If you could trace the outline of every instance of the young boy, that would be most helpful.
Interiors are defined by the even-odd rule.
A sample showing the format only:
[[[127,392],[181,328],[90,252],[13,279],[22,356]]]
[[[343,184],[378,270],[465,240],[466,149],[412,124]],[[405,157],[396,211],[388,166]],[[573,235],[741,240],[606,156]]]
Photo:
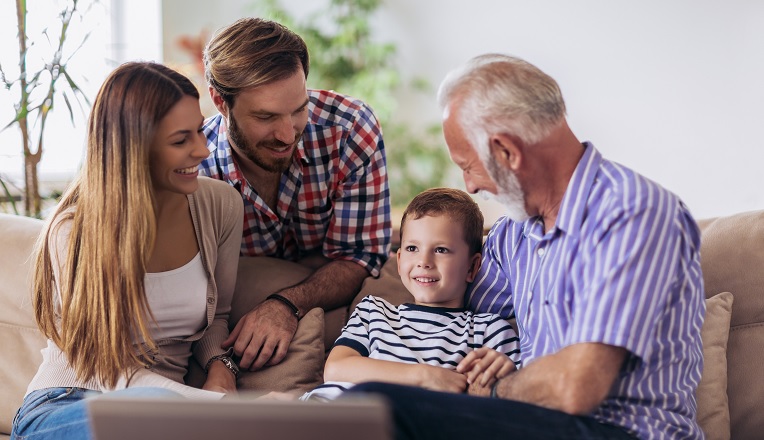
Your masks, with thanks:
[[[513,370],[520,357],[517,335],[508,322],[497,315],[473,313],[464,309],[464,296],[480,265],[483,227],[483,217],[476,203],[463,191],[446,188],[429,189],[415,197],[404,212],[401,225],[401,246],[397,253],[398,271],[404,285],[414,298],[416,303],[396,307],[381,298],[368,296],[357,306],[326,360],[324,376],[326,383],[303,395],[301,399],[331,400],[353,384],[371,381],[380,381],[419,386],[429,389],[459,393],[465,392],[469,384],[478,380],[483,384],[489,384]],[[457,367],[468,353],[480,347],[487,347],[486,354],[468,365]]]

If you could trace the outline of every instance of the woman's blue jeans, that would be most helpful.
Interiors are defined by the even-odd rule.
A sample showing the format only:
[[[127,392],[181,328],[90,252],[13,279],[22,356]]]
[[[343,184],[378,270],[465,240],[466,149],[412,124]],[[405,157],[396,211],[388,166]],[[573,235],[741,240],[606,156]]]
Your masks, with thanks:
[[[88,440],[93,438],[85,401],[86,399],[102,395],[102,393],[78,388],[47,388],[29,393],[25,398],[14,419],[11,434],[11,439],[49,439]],[[110,396],[139,397],[175,397],[180,395],[172,391],[161,388],[136,387],[109,393]]]

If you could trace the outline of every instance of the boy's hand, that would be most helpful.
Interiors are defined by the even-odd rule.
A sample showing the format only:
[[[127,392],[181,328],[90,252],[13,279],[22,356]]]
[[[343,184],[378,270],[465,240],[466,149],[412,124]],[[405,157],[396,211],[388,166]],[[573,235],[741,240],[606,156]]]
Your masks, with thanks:
[[[469,353],[459,364],[456,369],[457,372],[465,374],[467,379],[467,383],[471,385],[475,384],[481,387],[487,387],[497,379],[503,378],[515,369],[515,365],[509,357],[502,353],[487,347],[482,347]]]
[[[464,393],[468,386],[467,377],[463,374],[446,368],[424,364],[411,365],[417,368],[417,373],[419,377],[418,381],[423,388],[436,391],[459,393]]]

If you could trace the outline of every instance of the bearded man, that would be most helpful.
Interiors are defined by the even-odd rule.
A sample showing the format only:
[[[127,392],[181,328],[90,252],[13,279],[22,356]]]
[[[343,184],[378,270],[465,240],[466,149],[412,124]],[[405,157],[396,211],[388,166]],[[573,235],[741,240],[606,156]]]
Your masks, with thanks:
[[[371,109],[362,102],[331,91],[306,89],[309,68],[308,51],[303,39],[279,23],[256,18],[244,18],[218,31],[204,50],[205,73],[212,101],[220,113],[207,120],[202,128],[212,155],[199,168],[200,173],[229,183],[241,193],[245,210],[241,254],[245,256],[268,256],[302,263],[317,270],[301,283],[277,292],[241,318],[224,345],[233,347],[241,368],[253,370],[278,363],[284,358],[300,318],[312,308],[321,307],[327,310],[349,304],[367,276],[377,276],[390,251],[390,207],[383,138],[379,124]]]

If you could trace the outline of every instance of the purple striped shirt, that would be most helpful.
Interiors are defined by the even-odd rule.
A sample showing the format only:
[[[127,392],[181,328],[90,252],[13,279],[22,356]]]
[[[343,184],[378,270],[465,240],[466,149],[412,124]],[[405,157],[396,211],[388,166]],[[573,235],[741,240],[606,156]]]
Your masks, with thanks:
[[[697,226],[685,205],[672,193],[627,168],[604,159],[591,143],[584,143],[585,151],[565,192],[555,226],[544,234],[542,220],[537,216],[519,224],[502,217],[493,227],[485,243],[482,265],[468,296],[469,307],[477,312],[517,318],[523,365],[577,343],[596,342],[626,348],[630,353],[608,397],[592,415],[601,422],[621,426],[642,439],[704,438],[696,420],[695,391],[700,380],[703,362],[701,336],[705,305],[699,254],[700,236]]]

